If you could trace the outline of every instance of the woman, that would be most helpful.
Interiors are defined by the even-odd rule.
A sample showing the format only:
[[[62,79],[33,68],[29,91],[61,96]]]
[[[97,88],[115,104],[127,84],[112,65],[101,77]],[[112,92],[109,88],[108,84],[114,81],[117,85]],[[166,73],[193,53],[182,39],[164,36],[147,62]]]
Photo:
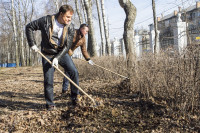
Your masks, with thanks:
[[[68,53],[69,56],[72,56],[75,49],[79,47],[79,46],[81,47],[81,51],[86,61],[89,61],[87,62],[91,65],[94,65],[94,62],[91,60],[86,48],[86,37],[85,37],[87,34],[89,30],[88,25],[86,24],[81,24],[79,29],[75,30],[74,38],[73,39],[73,43]],[[62,93],[65,93],[67,91],[69,82],[64,76],[63,82]],[[72,64],[71,67],[76,68],[73,62],[69,62]],[[68,75],[70,74],[66,73],[68,77]],[[74,101],[76,100],[71,100]],[[77,103],[72,103],[75,104]]]

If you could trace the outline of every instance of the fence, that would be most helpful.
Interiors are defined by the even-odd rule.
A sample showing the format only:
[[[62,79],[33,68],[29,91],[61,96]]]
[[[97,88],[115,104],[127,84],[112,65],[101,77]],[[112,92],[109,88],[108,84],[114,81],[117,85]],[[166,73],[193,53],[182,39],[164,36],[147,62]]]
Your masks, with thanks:
[[[0,63],[0,67],[16,67],[16,63]],[[21,66],[21,65],[20,64],[20,66]]]

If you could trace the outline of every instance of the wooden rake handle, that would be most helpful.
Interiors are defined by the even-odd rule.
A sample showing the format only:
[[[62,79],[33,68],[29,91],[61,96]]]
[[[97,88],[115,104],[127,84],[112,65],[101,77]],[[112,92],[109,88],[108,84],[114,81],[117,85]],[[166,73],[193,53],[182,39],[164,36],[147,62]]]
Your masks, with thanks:
[[[96,64],[93,64],[96,66],[103,69],[115,74],[124,78],[127,78],[128,80],[128,77],[126,77],[117,73],[103,67]]]
[[[66,78],[77,88],[89,98],[90,98],[92,102],[96,105],[96,104],[95,100],[84,91],[82,90],[84,89],[82,89],[75,83],[67,76],[65,76],[67,75],[63,73],[58,67],[54,66],[52,66],[56,69]],[[51,64],[53,63],[46,57],[38,50],[37,53],[38,53]]]
[[[110,72],[115,74],[121,77],[129,79],[129,78],[119,74],[110,70],[98,65],[94,63],[94,66],[96,66]],[[80,59],[81,60],[85,61],[86,60]]]

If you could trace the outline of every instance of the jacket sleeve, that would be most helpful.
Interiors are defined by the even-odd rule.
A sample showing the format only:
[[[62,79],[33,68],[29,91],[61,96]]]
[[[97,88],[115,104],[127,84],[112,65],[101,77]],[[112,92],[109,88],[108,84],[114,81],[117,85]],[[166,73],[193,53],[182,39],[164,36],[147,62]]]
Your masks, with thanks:
[[[86,40],[84,38],[83,44],[81,46],[81,50],[84,57],[86,61],[90,60],[90,57],[87,51],[86,46]]]
[[[40,18],[31,22],[28,24],[26,26],[25,30],[28,43],[31,48],[33,45],[36,45],[36,41],[35,40],[33,31],[40,30],[41,30],[42,26],[42,22],[43,24],[46,19],[45,18],[45,17],[41,17],[43,18]]]
[[[73,26],[72,22],[68,28],[68,33],[67,37],[68,35],[67,41],[65,46],[64,44],[64,49],[63,47],[62,51],[59,52],[55,58],[57,58],[59,61],[60,59],[63,55],[67,54],[72,45],[73,41],[74,33],[75,33],[74,24]]]

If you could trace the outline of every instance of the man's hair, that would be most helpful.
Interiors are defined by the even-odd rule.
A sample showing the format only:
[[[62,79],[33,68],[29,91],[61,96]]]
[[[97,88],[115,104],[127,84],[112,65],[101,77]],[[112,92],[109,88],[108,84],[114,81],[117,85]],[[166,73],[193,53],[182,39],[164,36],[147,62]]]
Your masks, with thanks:
[[[82,24],[81,24],[79,29],[83,28],[88,27],[88,24],[84,24],[86,23]]]
[[[73,8],[69,5],[62,5],[59,10],[59,13],[57,14],[64,13],[65,13],[69,11],[72,13],[74,13],[74,12]]]

